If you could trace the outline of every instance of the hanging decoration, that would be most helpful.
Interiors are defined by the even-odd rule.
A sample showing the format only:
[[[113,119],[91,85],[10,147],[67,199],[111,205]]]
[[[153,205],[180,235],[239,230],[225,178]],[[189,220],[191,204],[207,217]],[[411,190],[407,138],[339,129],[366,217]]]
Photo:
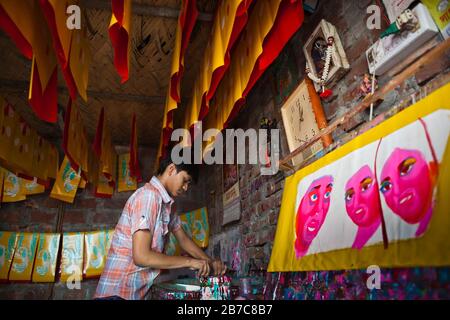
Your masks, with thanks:
[[[167,156],[167,149],[173,128],[173,112],[181,101],[180,90],[181,79],[184,72],[184,55],[189,43],[190,37],[198,15],[196,4],[196,0],[183,0],[176,31],[175,42],[172,58],[171,75],[168,89],[166,99],[162,129],[156,164],[157,166],[161,159]]]
[[[70,283],[76,282],[82,280],[83,261],[84,239],[84,234],[79,232],[74,232],[72,233],[64,233],[62,239],[63,243],[62,244],[61,263],[60,270],[60,281]]]
[[[11,172],[5,169],[0,168],[0,170],[4,171],[3,194],[2,202],[6,203],[9,202],[15,202],[22,201],[26,199],[26,192],[24,186],[23,180]]]
[[[118,169],[119,170],[118,177],[118,192],[132,191],[137,189],[137,185],[136,180],[135,178],[131,176],[129,163],[130,165],[130,153],[125,153],[127,154],[122,154],[118,156],[118,164],[119,162]]]
[[[32,282],[55,282],[56,267],[59,248],[60,240],[60,234],[54,233],[40,233],[39,238],[37,251],[33,269]]]
[[[14,255],[9,277],[9,280],[14,281],[31,281],[33,266],[34,262],[38,240],[38,233],[21,233],[18,235],[17,246]]]
[[[50,194],[50,197],[69,203],[73,203],[79,184],[81,179],[80,172],[74,171],[67,157],[65,157],[58,172],[57,178]]]
[[[0,282],[6,282],[8,279],[16,245],[17,241],[17,234],[14,232],[10,232],[0,231]]]
[[[112,15],[109,27],[109,34],[114,50],[114,63],[118,73],[121,78],[121,83],[125,83],[129,77],[129,67],[130,63],[129,59],[131,39],[132,21],[132,0],[112,0]]]
[[[84,265],[83,270],[83,274],[85,278],[99,277],[101,274],[105,264],[111,240],[111,236],[109,232],[101,231],[95,231],[93,232],[86,232],[84,237],[85,243]]]
[[[55,123],[57,119],[57,67],[56,56],[52,48],[52,39],[50,31],[47,26],[44,15],[40,9],[38,1],[34,0],[13,1],[3,0],[0,3],[0,26],[12,39],[25,57],[32,60],[29,94],[28,99],[35,113],[41,120],[49,122]]]
[[[308,76],[315,84],[317,90],[321,92],[319,96],[323,99],[329,98],[333,93],[331,89],[334,85],[350,68],[342,43],[335,27],[330,23],[322,19],[316,28],[306,42],[303,49],[306,59],[306,72]]]

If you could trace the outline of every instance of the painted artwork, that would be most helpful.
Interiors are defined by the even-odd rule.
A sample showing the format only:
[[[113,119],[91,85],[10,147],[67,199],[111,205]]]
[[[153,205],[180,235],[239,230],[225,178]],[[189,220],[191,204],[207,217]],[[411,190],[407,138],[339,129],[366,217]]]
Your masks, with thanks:
[[[14,255],[13,261],[10,272],[9,276],[9,280],[14,281],[30,281],[32,277],[33,266],[38,242],[38,233],[21,233],[18,235],[17,246]]]
[[[39,242],[37,251],[36,258],[33,269],[32,282],[54,282],[55,280],[56,268],[58,252],[61,238],[60,234],[52,233],[40,233],[39,236]]]
[[[103,270],[106,260],[109,248],[108,243],[108,231],[96,231],[92,232],[85,232],[85,255],[83,273],[86,278],[96,277],[100,276]]]
[[[78,187],[80,183],[81,179],[79,172],[74,171],[67,156],[65,156],[57,175],[57,178],[50,194],[50,197],[69,203],[73,203]]]
[[[204,248],[208,247],[209,241],[209,227],[208,216],[206,206],[201,208],[197,209],[180,215],[180,219],[182,227],[185,232],[199,247]],[[180,255],[181,249],[173,233],[169,233],[169,237],[165,247],[165,253],[169,255]]]
[[[447,143],[450,132],[450,102],[447,98],[450,94],[450,84],[415,104],[291,176],[286,182],[269,271],[284,271],[333,270],[362,268],[375,264],[389,267],[414,265],[446,265],[450,262],[449,247],[446,235],[450,225],[448,193],[449,185],[450,148]]]
[[[205,248],[208,246],[209,238],[209,227],[207,210],[206,206],[180,215],[181,222],[187,224],[187,228],[193,241],[201,248]]]
[[[62,254],[60,272],[60,282],[66,282],[81,281],[82,279],[83,258],[84,242],[84,233],[63,233]]]
[[[0,282],[7,281],[9,274],[16,246],[17,240],[17,234],[14,232],[8,232],[0,231]]]
[[[135,178],[131,176],[130,175],[130,168],[129,164],[130,160],[130,153],[125,153],[127,154],[120,154],[118,157],[118,164],[119,162],[118,171],[119,169],[118,176],[118,192],[132,191],[137,189],[137,183]]]
[[[22,178],[20,178],[13,173],[5,169],[0,168],[0,170],[3,170],[4,177],[3,186],[3,195],[2,202],[15,202],[22,201],[26,199],[26,192],[24,187],[24,183]]]

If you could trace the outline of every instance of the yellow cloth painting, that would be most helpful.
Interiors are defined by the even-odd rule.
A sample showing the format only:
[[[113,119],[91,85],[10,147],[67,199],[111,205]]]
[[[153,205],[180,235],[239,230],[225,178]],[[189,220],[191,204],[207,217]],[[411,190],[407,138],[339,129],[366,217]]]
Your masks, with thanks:
[[[21,233],[18,235],[17,246],[14,255],[13,261],[10,272],[9,280],[14,281],[31,281],[33,267],[36,251],[38,240],[38,233]]]
[[[118,176],[118,192],[132,191],[137,189],[137,185],[136,180],[135,178],[130,176],[130,168],[129,164],[130,160],[130,153],[125,153],[127,154],[120,154],[118,157],[118,171],[119,169]]]
[[[58,253],[61,235],[56,233],[39,233],[39,242],[37,251],[36,258],[33,269],[32,282],[54,282],[55,280],[56,269]]]
[[[17,233],[13,232],[8,232],[0,231],[0,281],[7,281],[9,274],[16,246],[17,240]]]
[[[383,267],[450,266],[450,244],[448,240],[448,232],[450,225],[450,204],[448,198],[450,183],[450,148],[448,141],[450,126],[450,84],[447,84],[412,106],[407,108],[286,179],[275,239],[268,270],[269,272],[360,269],[373,265]]]
[[[84,233],[63,233],[62,253],[61,257],[60,278],[60,282],[68,282],[81,281],[82,279],[83,258],[84,248]]]
[[[63,161],[56,180],[50,195],[51,198],[59,199],[59,200],[70,203],[73,203],[81,178],[81,177],[78,173],[73,170],[67,157],[65,157]]]

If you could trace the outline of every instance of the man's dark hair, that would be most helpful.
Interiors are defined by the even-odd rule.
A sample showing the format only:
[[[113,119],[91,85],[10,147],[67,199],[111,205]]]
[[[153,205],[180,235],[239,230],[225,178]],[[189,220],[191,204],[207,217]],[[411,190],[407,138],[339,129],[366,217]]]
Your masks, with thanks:
[[[199,165],[194,164],[193,160],[192,158],[190,163],[186,163],[182,162],[181,164],[175,164],[177,171],[178,172],[182,171],[186,171],[192,179],[194,183],[196,183],[198,179],[198,170]],[[173,162],[171,158],[171,150],[169,150],[166,157],[162,159],[161,160],[157,171],[157,175],[162,175],[168,166]]]

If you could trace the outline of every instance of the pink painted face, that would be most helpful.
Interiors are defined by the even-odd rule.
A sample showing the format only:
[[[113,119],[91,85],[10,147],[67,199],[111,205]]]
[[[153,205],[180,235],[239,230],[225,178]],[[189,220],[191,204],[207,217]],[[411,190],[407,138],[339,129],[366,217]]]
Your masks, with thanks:
[[[370,226],[379,220],[381,218],[379,200],[380,202],[378,187],[374,175],[369,166],[365,165],[356,172],[348,181],[345,188],[345,200],[346,210],[349,216],[354,223],[359,226],[364,227]]]
[[[307,250],[308,246],[317,235],[326,217],[330,204],[330,197],[332,189],[332,184],[333,180],[332,176],[324,176],[312,182],[302,199],[297,212],[296,223],[296,233],[297,237],[296,244],[296,249],[302,251]]]
[[[432,183],[429,168],[423,154],[417,150],[409,150],[396,148],[389,157],[384,165],[381,175],[381,182],[380,189],[385,198],[387,204],[389,208],[407,222],[411,224],[418,223],[423,217],[429,207],[432,194]]]

